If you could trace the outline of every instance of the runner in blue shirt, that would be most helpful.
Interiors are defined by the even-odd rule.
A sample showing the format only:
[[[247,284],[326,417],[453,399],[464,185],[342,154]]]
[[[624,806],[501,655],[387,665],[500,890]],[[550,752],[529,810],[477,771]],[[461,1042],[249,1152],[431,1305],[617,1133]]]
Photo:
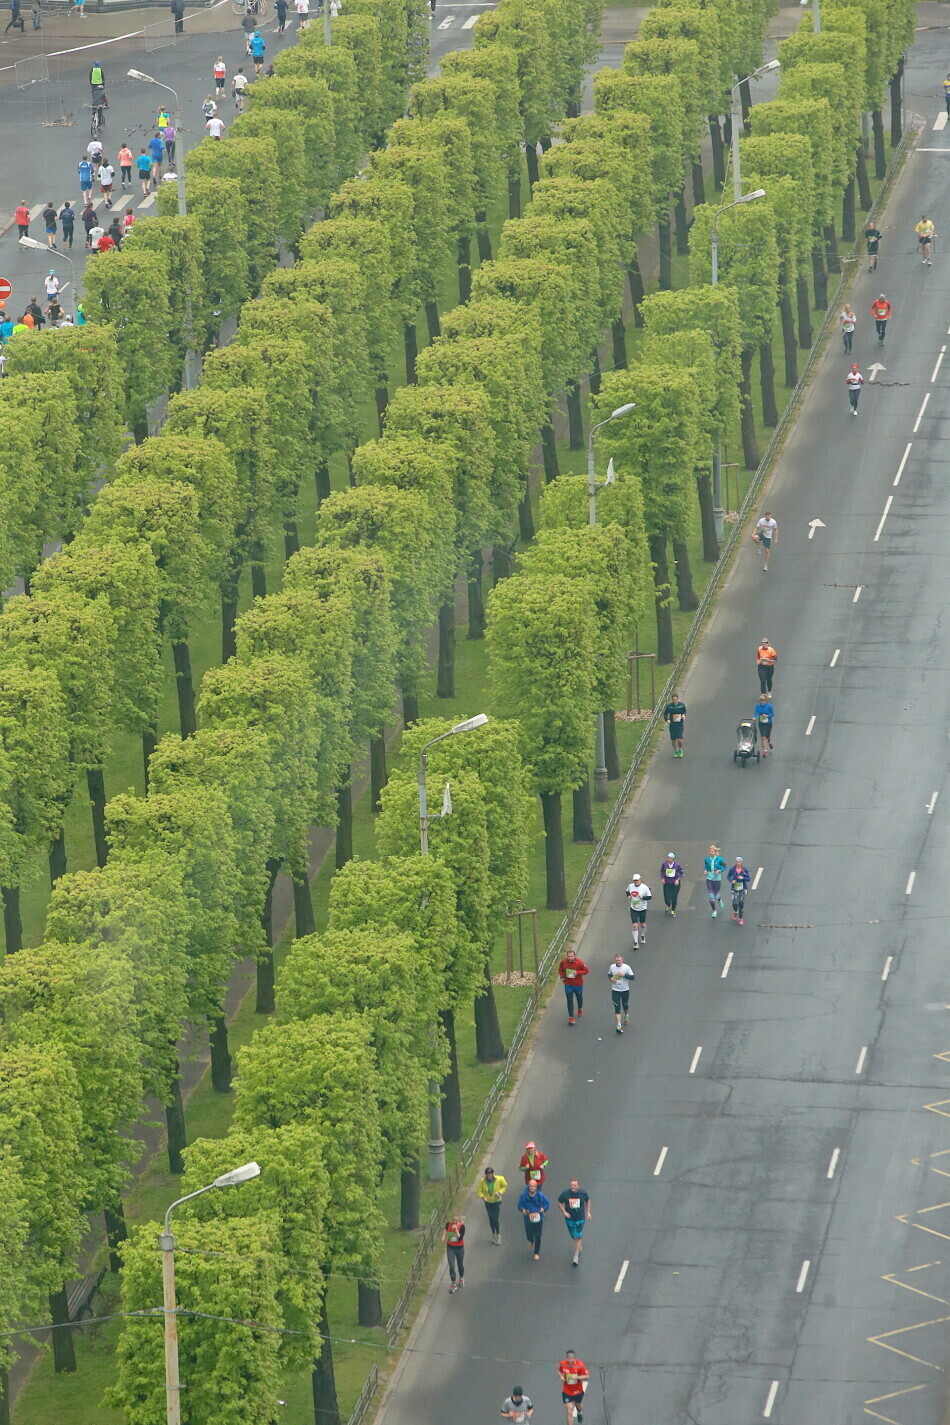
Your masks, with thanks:
[[[774,707],[766,694],[761,694],[754,709],[753,717],[757,724],[762,750],[763,758],[768,756],[768,751],[774,747],[771,738],[772,726],[775,714]]]
[[[732,888],[733,920],[743,925],[743,915],[745,898],[751,878],[741,856],[737,856],[735,863],[728,871],[727,878]]]
[[[143,196],[149,196],[151,189],[152,156],[144,147],[135,161],[138,175],[142,185]]]
[[[93,179],[93,167],[89,159],[84,156],[78,166],[79,183],[81,194],[85,194],[91,191]]]
[[[679,892],[684,870],[671,850],[661,865],[660,872],[660,879],[662,883],[666,914],[675,918]]]
[[[721,896],[721,885],[722,875],[728,865],[716,845],[710,845],[709,853],[704,860],[704,867],[707,892],[712,910],[712,918],[717,918],[717,909],[723,907]]]
[[[265,48],[265,42],[259,31],[255,30],[249,42],[249,49],[254,62],[256,73],[260,73],[263,63]]]

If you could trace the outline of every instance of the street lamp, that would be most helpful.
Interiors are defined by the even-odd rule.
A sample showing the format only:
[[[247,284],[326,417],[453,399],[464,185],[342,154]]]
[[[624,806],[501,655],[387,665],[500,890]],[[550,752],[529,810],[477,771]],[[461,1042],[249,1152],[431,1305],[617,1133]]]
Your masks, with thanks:
[[[598,489],[612,483],[614,479],[612,470],[609,466],[606,480],[599,485],[595,479],[594,440],[596,431],[612,421],[628,414],[637,406],[631,401],[615,409],[608,417],[592,426],[590,430],[587,449],[587,465],[589,524],[593,527],[596,523],[596,494]],[[597,802],[607,802],[609,798],[608,779],[606,764],[604,711],[598,711],[596,717],[594,795]]]
[[[163,1232],[159,1236],[159,1244],[162,1251],[163,1282],[164,1332],[167,1425],[181,1425],[177,1314],[174,1255],[175,1243],[170,1230],[170,1220],[173,1210],[183,1203],[211,1190],[240,1184],[259,1176],[261,1168],[253,1161],[217,1177],[212,1183],[174,1201],[165,1212]]]
[[[820,4],[820,0],[800,0],[800,3],[803,8],[811,3],[813,10],[813,29],[816,34],[821,32]]]
[[[18,241],[20,246],[48,254],[51,250],[43,243],[27,236],[21,236]],[[71,284],[73,288],[73,311],[75,316],[77,296],[76,290],[74,264],[72,259],[64,252],[56,253],[57,260],[61,257],[69,263],[71,268]]]
[[[724,533],[724,512],[722,502],[721,442],[717,431],[713,454],[713,510],[717,543],[721,545]],[[765,189],[757,189],[750,193],[736,198],[733,202],[720,207],[714,217],[711,232],[711,284],[714,288],[718,282],[718,221],[721,213],[740,205],[757,200],[765,196]]]
[[[478,714],[455,725],[446,732],[432,739],[422,747],[419,758],[418,783],[421,855],[428,855],[428,823],[451,813],[451,800],[447,783],[442,810],[437,813],[428,814],[426,790],[427,751],[431,746],[453,735],[470,731],[485,725],[490,720],[487,714]],[[444,1181],[446,1177],[445,1148],[442,1127],[442,1115],[440,1087],[436,1080],[429,1080],[429,1114],[428,1177],[430,1181]],[[324,0],[325,6],[330,1]]]
[[[742,85],[753,79],[780,68],[780,60],[773,59],[756,69],[749,75],[737,81],[731,91],[731,138],[734,198],[738,200],[741,196],[739,138],[742,125],[742,113],[739,98],[739,91]]]

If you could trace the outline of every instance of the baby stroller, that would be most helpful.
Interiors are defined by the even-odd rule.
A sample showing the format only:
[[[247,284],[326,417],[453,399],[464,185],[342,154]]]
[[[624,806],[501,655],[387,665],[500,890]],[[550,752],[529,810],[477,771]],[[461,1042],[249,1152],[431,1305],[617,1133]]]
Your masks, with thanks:
[[[758,732],[754,720],[742,720],[737,727],[737,746],[733,754],[734,762],[741,760],[743,767],[752,756],[758,762],[761,756],[758,746]]]

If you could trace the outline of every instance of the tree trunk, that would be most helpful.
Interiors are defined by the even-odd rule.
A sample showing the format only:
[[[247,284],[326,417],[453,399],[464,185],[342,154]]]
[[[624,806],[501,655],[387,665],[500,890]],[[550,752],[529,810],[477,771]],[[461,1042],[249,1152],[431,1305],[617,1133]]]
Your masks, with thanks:
[[[411,385],[416,383],[416,361],[418,350],[418,340],[415,322],[405,322],[404,327],[404,340],[406,383]]]
[[[581,396],[579,382],[575,380],[570,380],[567,386],[567,408],[569,431],[569,441],[570,449],[574,451],[582,450],[585,444]]]
[[[856,164],[855,175],[857,184],[858,200],[862,211],[869,212],[873,202],[868,172],[867,161],[863,145],[859,144],[856,154]]]
[[[379,1286],[359,1280],[358,1284],[358,1324],[363,1327],[377,1327],[383,1324],[382,1306]]]
[[[824,236],[826,247],[828,273],[832,275],[839,275],[841,271],[841,266],[838,248],[838,240],[833,221],[826,225]]]
[[[376,408],[379,435],[382,436],[384,431],[385,415],[389,401],[388,384],[377,383],[374,390],[374,396]]]
[[[688,245],[689,225],[684,186],[677,195],[675,205],[676,250],[678,255],[683,256],[688,255]]]
[[[657,664],[668,664],[674,662],[673,631],[671,609],[671,596],[667,552],[667,535],[658,533],[649,536],[650,557],[654,567],[655,597],[655,608],[657,627]]]
[[[227,1020],[222,1012],[208,1016],[211,1076],[213,1091],[221,1095],[230,1093],[232,1085],[232,1061],[229,1045]]]
[[[589,388],[592,395],[600,394],[602,376],[599,353],[599,349],[595,346],[592,352],[590,360],[590,367]]]
[[[883,116],[881,109],[877,108],[871,111],[874,146],[875,178],[881,181],[886,175],[887,166]]]
[[[589,773],[585,773],[584,779],[580,786],[572,789],[572,839],[575,843],[582,844],[592,843],[595,839],[593,824]]]
[[[250,564],[252,599],[259,599],[266,598],[267,594],[266,569],[263,558],[263,551],[257,550],[252,552]]]
[[[688,548],[685,539],[673,538],[672,543],[679,610],[684,613],[697,609],[699,600],[694,590]]]
[[[471,294],[471,240],[469,236],[459,237],[457,249],[458,286],[460,304],[464,305],[469,301]]]
[[[521,200],[522,194],[522,180],[520,174],[517,179],[508,179],[508,204],[509,218],[514,219],[520,218],[522,210]]]
[[[704,171],[701,161],[693,161],[691,175],[694,207],[706,203],[705,190]]]
[[[414,725],[419,720],[418,695],[414,692],[408,692],[404,690],[402,695],[403,713],[403,723],[406,728]]]
[[[505,544],[497,543],[492,545],[492,579],[493,587],[497,586],[502,580],[510,576],[512,571],[512,548]]]
[[[752,348],[743,348],[741,355],[742,375],[740,390],[741,429],[745,469],[753,470],[757,468],[759,457],[755,426],[751,386]]]
[[[716,563],[719,556],[719,547],[716,533],[711,474],[709,470],[697,470],[695,476],[701,520],[701,528],[703,544],[703,558],[705,562]]]
[[[462,1138],[463,1126],[454,1011],[450,1009],[440,1009],[439,1014],[449,1050],[449,1066],[440,1088],[442,1100],[442,1119],[443,1137],[446,1142],[460,1142]]]
[[[374,813],[378,813],[381,808],[381,794],[388,781],[386,757],[385,729],[380,729],[377,735],[370,739],[371,804],[371,808]]]
[[[628,284],[633,310],[634,323],[635,327],[643,327],[641,304],[645,295],[645,291],[637,253],[635,250],[633,256],[628,266],[627,271]]]
[[[714,187],[720,188],[725,184],[724,150],[719,115],[709,115],[708,120],[712,154]]]
[[[539,168],[537,147],[536,143],[526,142],[525,149],[529,188],[533,189],[534,185],[539,181]]]
[[[292,873],[293,896],[295,915],[295,934],[298,939],[315,934],[315,921],[309,873],[305,870]]]
[[[351,775],[351,768],[347,767],[343,778],[336,789],[337,813],[335,860],[336,869],[341,869],[353,857],[353,809]]]
[[[807,350],[811,347],[813,338],[811,316],[810,296],[807,279],[804,274],[799,274],[796,279],[796,290],[798,337],[798,344],[801,349]]]
[[[274,986],[274,964],[273,891],[280,865],[279,858],[270,858],[267,863],[268,883],[261,915],[262,927],[264,932],[265,948],[258,956],[256,968],[256,1013],[271,1013],[275,1007]]]
[[[752,104],[750,84],[748,78],[744,78],[741,82],[739,88],[743,126],[748,132],[748,122]]]
[[[180,640],[172,643],[181,736],[185,740],[193,735],[196,729],[195,699],[190,650],[187,640]]]
[[[661,290],[670,290],[672,286],[671,216],[669,211],[665,210],[658,222],[659,269],[659,286]]]
[[[448,600],[440,607],[438,620],[439,628],[438,668],[437,673],[437,697],[450,699],[455,697],[455,664],[456,642],[454,589]]]
[[[615,713],[612,709],[603,711],[605,758],[605,764],[609,781],[618,780],[621,776],[621,768],[618,745]]]
[[[625,333],[625,325],[622,317],[618,317],[612,324],[613,365],[615,370],[626,369],[627,365],[627,355]]]
[[[317,508],[330,496],[331,492],[329,465],[328,461],[325,457],[317,463],[315,470],[315,481],[317,504]]]
[[[486,625],[483,589],[483,557],[481,547],[471,554],[467,582],[468,616],[467,640],[474,641],[483,639]]]
[[[814,291],[814,304],[817,310],[825,310],[828,304],[827,289],[827,275],[824,263],[824,257],[821,246],[816,242],[812,250],[813,281]]]
[[[141,445],[147,440],[149,433],[147,416],[143,416],[132,421],[131,424],[134,441],[136,445]]]
[[[87,788],[91,810],[97,866],[103,868],[108,858],[108,843],[105,824],[105,812],[106,800],[103,769],[99,767],[86,770]]]
[[[49,1306],[51,1320],[54,1326],[59,1328],[51,1331],[53,1360],[55,1373],[74,1373],[76,1369],[75,1347],[73,1331],[70,1322],[67,1293],[64,1285],[57,1291],[49,1294]]]
[[[562,910],[567,908],[562,827],[561,792],[541,792],[541,797],[545,835],[546,903],[548,909]]]
[[[849,243],[853,242],[855,237],[855,176],[852,175],[845,187],[842,199],[842,215],[841,232],[842,240]]]
[[[236,655],[236,642],[234,628],[237,616],[238,604],[238,588],[236,579],[229,582],[226,591],[222,594],[221,605],[221,663],[226,663]]]
[[[299,533],[296,519],[293,515],[287,513],[283,514],[283,527],[285,562],[289,560],[300,549]]]
[[[169,1091],[169,1097],[165,1105],[165,1114],[167,1138],[167,1150],[169,1173],[173,1175],[180,1175],[184,1173],[183,1151],[187,1143],[184,1111],[178,1067],[176,1062],[176,1072]]]
[[[540,432],[544,473],[546,484],[559,477],[559,466],[555,432],[553,421],[554,412],[552,411],[550,419],[541,426]]]
[[[533,513],[531,503],[530,485],[528,485],[518,507],[519,533],[522,544],[527,545],[533,540],[535,532]]]
[[[121,1246],[128,1239],[128,1234],[121,1197],[117,1194],[112,1204],[105,1207],[103,1213],[109,1250],[109,1271],[115,1275],[122,1269]]]
[[[322,1347],[320,1355],[314,1363],[311,1376],[312,1395],[314,1414],[314,1425],[342,1425],[337,1397],[331,1338],[324,1293],[321,1305],[319,1332],[322,1339]]]
[[[486,957],[484,982],[474,1001],[474,1012],[476,1051],[477,1058],[480,1063],[489,1064],[498,1062],[506,1058],[506,1051],[501,1031],[493,985],[491,981],[491,968],[490,957]]]
[[[0,1368],[0,1425],[11,1425],[10,1406],[10,1393],[9,1370],[5,1368]]]
[[[420,1162],[417,1156],[410,1167],[402,1169],[400,1175],[400,1231],[410,1231],[418,1229],[420,1222],[421,1181]]]
[[[897,68],[889,82],[890,86],[890,110],[891,147],[896,148],[901,140],[903,129],[902,102],[902,83],[905,62],[903,53],[899,60]]]
[[[18,886],[7,886],[2,888],[5,945],[7,956],[17,952],[22,948],[23,938],[22,923],[20,909],[20,894]]]
[[[790,288],[783,286],[779,302],[783,341],[785,368],[784,384],[788,388],[794,388],[798,380],[797,343]]]
[[[774,428],[778,422],[778,413],[775,386],[774,358],[771,340],[759,344],[759,359],[763,414],[764,425]]]
[[[490,230],[486,219],[482,221],[477,221],[476,234],[477,249],[480,262],[484,263],[492,260],[492,247]]]
[[[437,304],[434,300],[430,299],[425,301],[424,306],[428,335],[430,343],[436,340],[441,334],[439,313]]]
[[[58,833],[51,844],[48,856],[50,881],[51,887],[55,887],[57,881],[67,872],[67,859],[64,828],[61,823]]]

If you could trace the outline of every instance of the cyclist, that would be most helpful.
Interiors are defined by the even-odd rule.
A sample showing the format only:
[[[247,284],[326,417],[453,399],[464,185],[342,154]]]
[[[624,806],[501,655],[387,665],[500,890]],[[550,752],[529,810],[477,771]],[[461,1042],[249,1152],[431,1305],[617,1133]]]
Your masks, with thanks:
[[[870,308],[871,313],[875,320],[879,344],[884,344],[887,322],[892,312],[892,307],[885,294],[881,293],[878,298],[872,301]]]
[[[248,81],[242,66],[238,68],[231,81],[231,93],[236,109],[239,113],[243,111]]]
[[[721,898],[721,885],[722,875],[726,868],[726,860],[721,856],[719,847],[713,844],[709,848],[709,853],[704,860],[704,867],[707,893],[710,902],[712,918],[717,918],[718,908],[723,908],[723,902]]]
[[[868,259],[868,272],[876,269],[878,261],[879,245],[883,235],[871,219],[869,218],[865,231],[865,237]]]
[[[734,864],[727,873],[727,878],[732,888],[732,902],[733,910],[732,919],[742,925],[745,899],[751,878],[741,856],[737,856]]]
[[[99,60],[94,60],[89,72],[89,81],[92,97],[92,104],[94,108],[101,103],[105,103],[105,76],[104,67]]]
[[[638,950],[640,942],[645,945],[645,922],[652,891],[643,881],[639,873],[635,873],[625,892],[630,910],[632,929],[633,949]]]
[[[932,265],[931,259],[932,241],[936,235],[935,224],[923,213],[920,221],[915,228],[921,253],[921,260],[924,265]]]
[[[759,698],[754,708],[753,717],[757,724],[762,751],[763,758],[767,757],[769,750],[773,749],[771,734],[775,711],[768,694],[762,693]]]

